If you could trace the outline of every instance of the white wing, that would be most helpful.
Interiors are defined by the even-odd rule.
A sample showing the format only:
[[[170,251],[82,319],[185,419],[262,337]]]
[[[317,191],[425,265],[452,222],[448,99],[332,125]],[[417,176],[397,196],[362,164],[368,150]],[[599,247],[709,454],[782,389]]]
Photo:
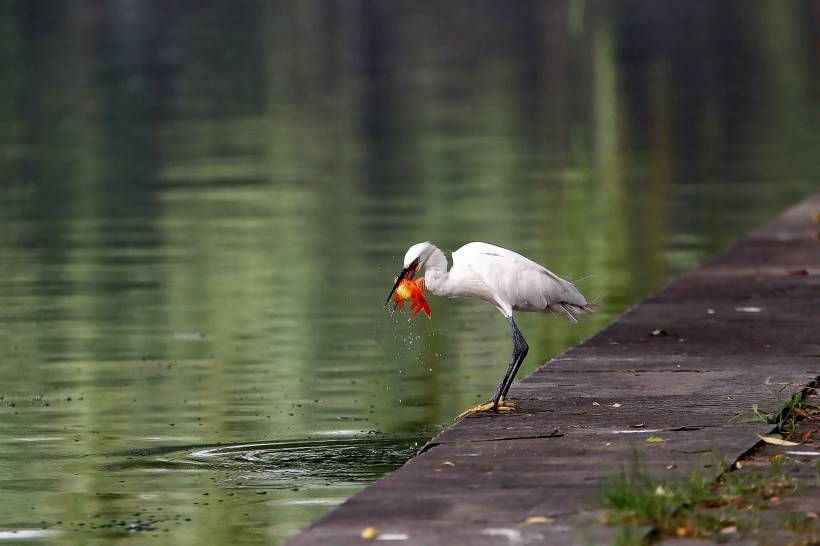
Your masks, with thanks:
[[[573,322],[577,322],[576,315],[592,312],[594,309],[572,283],[553,273],[544,267],[513,251],[485,243],[474,242],[465,245],[453,253],[453,269],[463,273],[468,268],[486,285],[487,291],[492,294],[492,302],[496,304],[502,312],[509,316],[513,310],[553,313]]]

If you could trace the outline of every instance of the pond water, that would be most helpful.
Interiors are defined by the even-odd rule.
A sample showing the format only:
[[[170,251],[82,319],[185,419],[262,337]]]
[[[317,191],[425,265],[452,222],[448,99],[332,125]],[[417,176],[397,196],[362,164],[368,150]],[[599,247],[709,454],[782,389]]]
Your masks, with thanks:
[[[430,298],[433,320],[388,314],[382,305],[408,245],[430,239],[448,252],[470,240],[483,240],[520,251],[577,283],[588,296],[603,295],[603,310],[575,327],[551,317],[523,315],[518,322],[531,347],[520,376],[596,331],[676,274],[692,268],[818,186],[818,38],[820,13],[812,2],[715,3],[641,2],[570,2],[449,2],[441,4],[362,2],[2,2],[0,9],[0,414],[0,544],[270,544],[279,542],[403,461],[461,410],[493,394],[512,348],[504,318],[485,303]]]

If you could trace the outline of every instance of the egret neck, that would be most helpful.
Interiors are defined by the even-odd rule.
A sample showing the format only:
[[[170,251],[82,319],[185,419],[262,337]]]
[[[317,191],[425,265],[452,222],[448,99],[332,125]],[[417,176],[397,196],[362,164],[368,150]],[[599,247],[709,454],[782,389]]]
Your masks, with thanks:
[[[458,292],[451,280],[448,270],[448,262],[444,253],[437,247],[431,245],[432,249],[431,253],[424,264],[425,272],[424,271],[425,287],[436,296],[443,297],[457,297]]]

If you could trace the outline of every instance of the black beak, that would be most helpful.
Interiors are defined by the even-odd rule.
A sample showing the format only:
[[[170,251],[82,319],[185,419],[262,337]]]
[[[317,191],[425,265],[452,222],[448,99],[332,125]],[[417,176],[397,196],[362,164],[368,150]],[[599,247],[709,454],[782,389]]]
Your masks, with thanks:
[[[412,280],[418,268],[419,260],[415,259],[408,267],[402,268],[384,304],[385,308],[390,301],[390,299],[401,282],[403,280],[407,278]]]

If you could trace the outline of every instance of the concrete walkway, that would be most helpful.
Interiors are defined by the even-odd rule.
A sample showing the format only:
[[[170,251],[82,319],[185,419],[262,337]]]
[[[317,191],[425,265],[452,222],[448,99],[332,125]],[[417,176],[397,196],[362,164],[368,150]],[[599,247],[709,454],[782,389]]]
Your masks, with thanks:
[[[420,455],[338,507],[287,543],[292,546],[367,544],[360,532],[370,526],[380,534],[373,542],[388,541],[408,545],[609,544],[612,529],[596,524],[597,495],[603,481],[632,458],[636,449],[652,473],[673,479],[690,470],[715,464],[718,453],[730,462],[757,445],[756,432],[770,431],[770,426],[742,424],[735,416],[756,404],[773,409],[785,396],[820,375],[820,224],[813,217],[820,209],[820,193],[787,210],[778,220],[751,233],[722,254],[648,298],[586,342],[557,357],[512,386],[511,397],[522,409],[514,415],[471,416],[435,437]],[[647,443],[649,436],[661,436],[666,442]]]

